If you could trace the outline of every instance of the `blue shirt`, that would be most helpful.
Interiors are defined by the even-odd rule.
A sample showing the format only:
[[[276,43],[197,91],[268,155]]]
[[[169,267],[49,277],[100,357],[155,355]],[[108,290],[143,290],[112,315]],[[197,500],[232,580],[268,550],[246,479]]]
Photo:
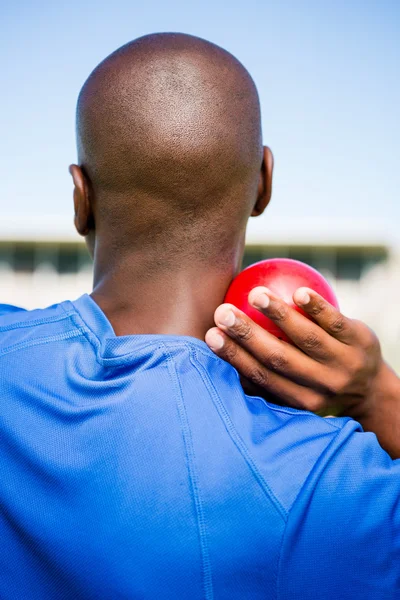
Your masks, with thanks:
[[[203,342],[189,337],[146,335],[116,337],[106,317],[92,299],[85,295],[78,300],[31,312],[0,306],[0,600],[126,599],[205,600],[394,600],[400,597],[400,461],[392,461],[371,433],[366,433],[351,419],[324,419],[307,412],[279,407],[243,393],[236,370],[213,354]]]

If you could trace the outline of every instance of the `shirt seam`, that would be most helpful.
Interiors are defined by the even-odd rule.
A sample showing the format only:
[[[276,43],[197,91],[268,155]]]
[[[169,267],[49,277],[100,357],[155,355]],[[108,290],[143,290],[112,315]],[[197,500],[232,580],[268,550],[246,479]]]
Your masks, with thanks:
[[[261,400],[266,404],[275,412],[292,415],[297,416],[295,415],[302,416],[300,415],[312,416],[318,419],[323,418],[309,411],[305,411],[300,409],[292,409],[284,407],[279,406],[265,400],[264,398],[260,397]],[[343,428],[331,422],[327,419],[325,423],[336,430],[341,431]],[[209,354],[205,352],[200,348],[196,348],[196,352],[198,351],[208,358]],[[218,361],[223,360],[216,356],[211,357]]]
[[[59,320],[69,317],[74,327],[80,330],[89,342],[94,347],[96,360],[101,366],[110,367],[116,364],[121,364],[137,352],[136,348],[123,354],[113,357],[103,357],[101,354],[102,343],[100,339],[88,324],[81,312],[72,302],[68,301],[72,308],[68,312],[63,303],[59,305],[67,315]],[[191,352],[199,352],[207,358],[210,358],[219,363],[222,359],[214,354],[211,350],[208,352],[204,349],[196,345],[192,345],[186,341],[169,342],[168,346],[161,340],[159,341],[151,341],[144,343],[139,347],[144,348],[153,347],[159,349],[174,348],[183,348]],[[261,398],[273,411],[297,416],[302,415],[313,416],[316,418],[322,418],[310,412],[293,409],[280,407],[269,402],[265,399]],[[339,431],[343,428],[326,420],[326,424]],[[74,321],[74,317],[80,319],[85,327],[78,326]]]
[[[70,318],[72,324],[76,329],[81,330],[84,336],[88,341],[94,350],[96,362],[103,367],[103,361],[101,360],[101,356],[100,352],[101,348],[101,342],[99,338],[96,334],[90,327],[81,313],[75,306],[71,303],[73,310],[69,312],[62,306],[63,309]],[[75,322],[76,318],[81,320],[83,327],[79,325]]]
[[[281,407],[277,407],[271,403],[265,401],[268,406],[275,412],[286,414],[294,416],[301,416],[314,417],[317,419],[323,419],[325,424],[332,428],[339,433],[343,428],[331,422],[330,419],[326,419],[310,411],[306,411],[294,409],[293,411],[287,410],[282,410]]]
[[[309,479],[310,479],[333,444],[337,439],[343,429],[343,427],[332,439],[322,452],[304,480],[299,490],[288,511],[288,517],[281,543],[278,568],[277,587],[277,600],[280,598],[280,591],[281,573],[283,557],[283,549],[291,513]],[[345,437],[335,450],[331,458],[338,452],[344,442],[346,441],[347,437]],[[325,469],[323,467],[318,477],[318,481],[322,475]]]
[[[72,322],[75,327],[79,328],[72,317],[78,316],[84,324],[88,331],[82,330],[85,336],[91,344],[95,346],[96,360],[101,366],[111,366],[114,362],[118,363],[120,359],[125,359],[136,352],[133,350],[117,357],[105,358],[101,356],[101,342],[97,335],[89,326],[79,310],[71,303],[73,310],[67,311],[63,305],[60,305],[65,312],[70,317]],[[308,411],[304,411],[287,407],[282,407],[273,404],[262,398],[260,399],[274,412],[296,416],[306,415],[307,417],[311,416],[317,419],[323,418]],[[193,350],[195,353],[199,352],[207,358],[210,358],[219,363],[222,359],[211,352],[213,351],[208,352],[197,346],[192,346],[186,341],[181,342],[177,341],[168,344],[168,347],[175,347],[188,349],[190,354]],[[156,349],[167,348],[165,343],[161,341],[159,342],[149,342],[141,346],[143,349],[153,345]],[[330,419],[324,419],[324,424],[338,432],[342,430],[343,426],[342,427],[331,422]],[[95,343],[93,344],[91,337],[95,338]]]
[[[67,339],[81,336],[85,332],[81,329],[75,329],[56,335],[43,337],[18,343],[7,347],[0,350],[0,357],[22,349],[29,347],[40,345],[45,345],[45,344]]]
[[[72,311],[68,312],[60,305],[63,309],[66,314],[62,315],[57,315],[40,319],[36,319],[29,321],[19,321],[15,323],[0,326],[0,332],[11,331],[15,329],[34,327],[38,325],[57,322],[67,319],[72,314]]]
[[[246,445],[237,431],[212,381],[207,372],[199,362],[193,360],[192,351],[190,354],[191,363],[199,374],[206,388],[209,392],[212,400],[223,423],[230,437],[249,467],[253,475],[260,486],[284,521],[287,519],[287,512],[273,492],[265,479],[257,467]]]
[[[177,391],[176,395],[178,412],[180,420],[183,440],[193,501],[195,506],[200,543],[200,548],[202,559],[202,571],[205,600],[213,600],[214,597],[213,588],[211,563],[210,561],[204,512],[199,490],[198,478],[195,463],[195,455],[189,422],[186,409],[182,390],[172,357],[170,353],[165,345],[160,345],[163,349],[167,359],[168,368],[171,376],[172,382]]]
[[[63,309],[70,318],[73,325],[78,329],[82,329],[83,333],[90,343],[94,346],[96,354],[96,359],[98,363],[104,366],[111,366],[115,363],[121,363],[131,356],[137,354],[137,347],[125,353],[110,357],[102,357],[101,352],[102,342],[94,330],[89,325],[79,309],[71,303],[74,309],[68,313],[62,305]],[[185,341],[168,342],[168,347],[165,342],[160,340],[139,344],[141,349],[152,347],[155,349],[180,348],[190,350],[191,346]],[[80,319],[84,325],[84,327],[80,327],[74,322],[74,317]],[[216,360],[220,360],[217,356],[211,355],[212,358]],[[207,356],[211,356],[204,352],[203,352]]]

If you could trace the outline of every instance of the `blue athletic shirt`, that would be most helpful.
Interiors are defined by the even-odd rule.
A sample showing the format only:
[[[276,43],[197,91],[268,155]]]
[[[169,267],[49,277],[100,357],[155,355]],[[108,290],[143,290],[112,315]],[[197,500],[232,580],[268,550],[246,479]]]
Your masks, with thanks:
[[[351,419],[324,419],[307,412],[276,406],[243,393],[236,370],[213,354],[204,342],[188,337],[157,335],[115,336],[109,321],[88,294],[75,301],[29,312],[2,305],[0,311],[0,600],[150,600],[346,600],[400,600],[400,461],[394,461],[381,449],[374,434],[366,433]]]

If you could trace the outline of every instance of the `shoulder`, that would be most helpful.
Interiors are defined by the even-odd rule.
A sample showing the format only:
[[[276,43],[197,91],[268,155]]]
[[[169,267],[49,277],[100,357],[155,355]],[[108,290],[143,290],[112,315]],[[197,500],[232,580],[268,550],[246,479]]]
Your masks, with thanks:
[[[248,396],[244,394],[236,371],[228,364],[217,358],[213,359],[207,355],[203,360],[198,360],[204,371],[204,382],[229,435],[258,482],[273,496],[283,515],[287,515],[309,476],[319,462],[323,461],[328,449],[338,437],[349,435],[360,427],[357,422],[347,419],[326,419],[305,411],[282,407],[268,402],[259,397]]]
[[[392,460],[380,446],[374,434],[351,428],[351,421],[333,440],[306,479],[289,514],[281,555],[280,586],[282,597],[295,597],[296,589],[306,581],[308,593],[301,597],[327,599],[334,597],[371,598],[375,600],[393,600],[399,597],[400,587],[398,568],[400,560],[400,460]]]
[[[6,304],[1,304],[0,302],[0,317],[5,315],[12,314],[16,312],[25,312],[25,309],[22,308],[17,306]]]
[[[50,338],[54,336],[55,339],[77,329],[74,319],[75,312],[73,306],[70,302],[65,302],[42,309],[28,310],[9,305],[0,304],[0,355],[21,347],[35,343],[40,343],[40,340]]]
[[[310,412],[277,406],[254,397],[246,397],[247,410],[252,414],[252,427],[246,431],[237,423],[242,435],[247,437],[247,444],[251,451],[257,464],[272,488],[275,495],[288,513],[297,499],[305,483],[319,466],[327,461],[332,448],[358,432],[362,432],[361,426],[350,418],[323,418]]]

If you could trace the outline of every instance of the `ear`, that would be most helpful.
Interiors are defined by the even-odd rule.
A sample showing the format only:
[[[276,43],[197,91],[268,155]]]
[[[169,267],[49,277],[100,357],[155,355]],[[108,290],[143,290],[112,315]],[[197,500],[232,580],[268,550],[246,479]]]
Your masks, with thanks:
[[[263,148],[263,162],[262,162],[260,175],[257,200],[252,211],[251,216],[258,216],[262,214],[269,203],[272,191],[272,179],[274,159],[271,150],[265,146]]]
[[[92,209],[89,196],[89,185],[81,168],[74,164],[69,167],[69,171],[72,177],[74,185],[73,199],[74,201],[74,222],[77,232],[82,236],[88,236],[94,229],[94,221]]]

